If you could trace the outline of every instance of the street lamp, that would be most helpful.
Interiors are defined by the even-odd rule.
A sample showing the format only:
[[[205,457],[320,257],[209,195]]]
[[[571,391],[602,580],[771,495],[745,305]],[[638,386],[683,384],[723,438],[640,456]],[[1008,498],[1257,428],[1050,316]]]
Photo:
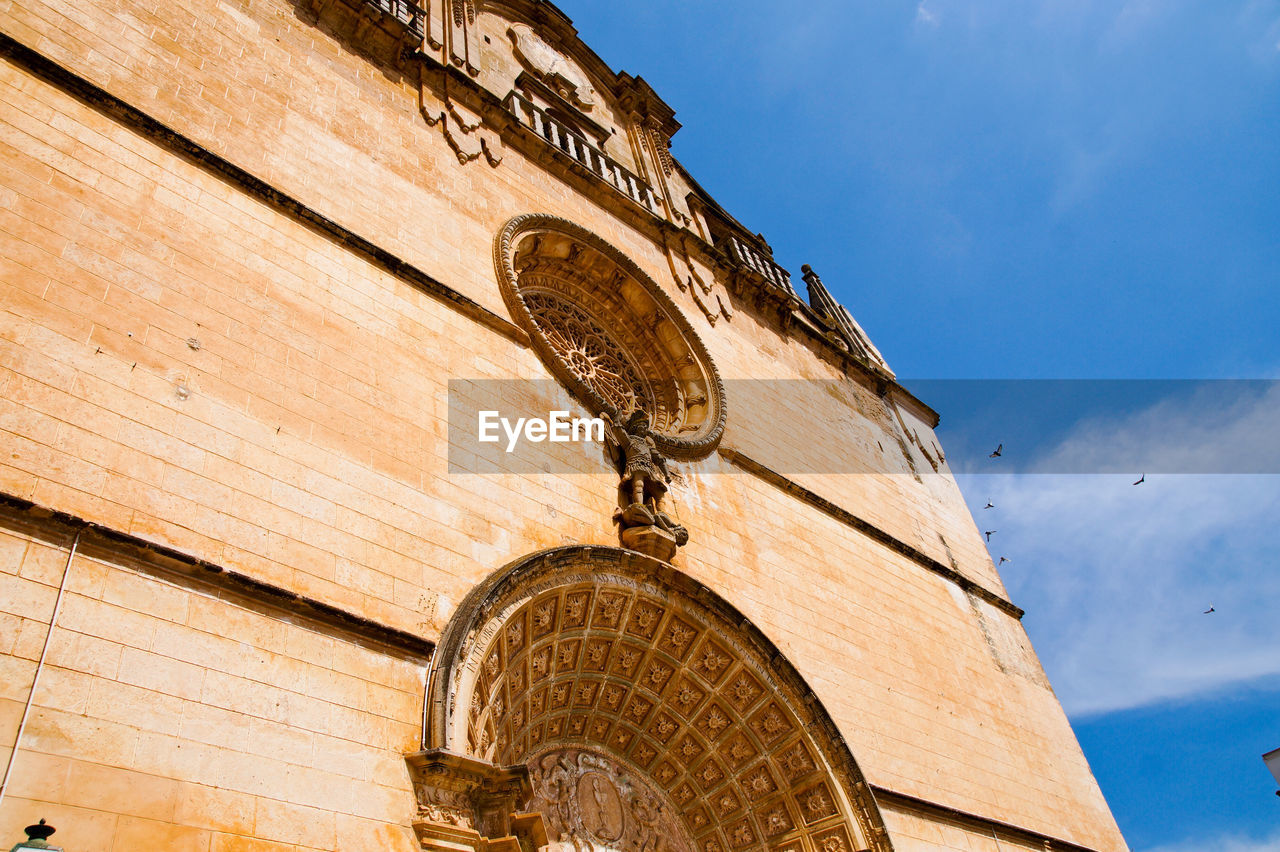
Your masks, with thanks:
[[[13,846],[10,852],[21,852],[21,850],[44,850],[48,852],[63,852],[62,848],[51,845],[47,840],[56,830],[53,826],[47,825],[43,817],[37,824],[28,826],[24,830],[27,835],[27,840],[20,842]]]

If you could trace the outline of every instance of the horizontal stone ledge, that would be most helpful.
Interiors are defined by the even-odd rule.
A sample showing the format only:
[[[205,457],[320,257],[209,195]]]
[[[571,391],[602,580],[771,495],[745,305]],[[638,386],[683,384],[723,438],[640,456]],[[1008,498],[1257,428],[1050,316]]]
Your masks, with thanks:
[[[982,816],[876,785],[869,785],[881,809],[912,813],[925,818],[948,823],[997,839],[1002,837],[1006,840],[1045,849],[1051,852],[1098,852],[1095,849],[998,820]]]
[[[212,593],[231,602],[269,614],[286,616],[291,623],[309,625],[378,651],[426,664],[434,651],[435,643],[425,638],[255,578],[167,546],[17,497],[0,491],[0,521],[57,546],[69,546],[74,535],[81,533],[80,554],[117,563],[127,560],[125,567],[196,591]]]

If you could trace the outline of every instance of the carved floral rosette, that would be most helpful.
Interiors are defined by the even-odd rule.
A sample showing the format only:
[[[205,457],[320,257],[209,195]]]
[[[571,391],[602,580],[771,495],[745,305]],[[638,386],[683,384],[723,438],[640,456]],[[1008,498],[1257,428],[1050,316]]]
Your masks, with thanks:
[[[495,266],[505,301],[516,322],[529,332],[534,348],[555,376],[594,413],[606,412],[617,420],[636,407],[650,413],[655,444],[667,456],[680,459],[698,458],[712,451],[720,440],[726,414],[724,386],[706,348],[671,298],[631,260],[593,233],[567,220],[543,214],[529,214],[511,219],[495,238]]]

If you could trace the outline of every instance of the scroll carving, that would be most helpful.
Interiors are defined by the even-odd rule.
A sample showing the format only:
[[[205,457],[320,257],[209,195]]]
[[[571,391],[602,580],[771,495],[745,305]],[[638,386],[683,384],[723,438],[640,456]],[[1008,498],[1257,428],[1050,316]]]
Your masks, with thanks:
[[[670,237],[664,235],[664,247],[670,270],[678,289],[689,293],[697,307],[712,326],[722,317],[727,321],[732,319],[733,313],[726,303],[725,293],[713,293],[714,286],[706,281],[696,268],[684,241],[684,236]]]
[[[561,97],[584,112],[590,112],[595,104],[596,93],[585,74],[573,63],[550,46],[527,25],[518,23],[509,26],[508,35],[512,41],[516,57],[528,70],[536,75]]]
[[[482,116],[461,103],[449,94],[447,76],[438,76],[439,96],[434,92],[429,84],[432,72],[424,71],[420,87],[420,112],[428,125],[440,129],[447,143],[454,152],[461,164],[473,162],[483,156],[491,167],[497,167],[502,161],[503,151],[500,136],[485,125]]]

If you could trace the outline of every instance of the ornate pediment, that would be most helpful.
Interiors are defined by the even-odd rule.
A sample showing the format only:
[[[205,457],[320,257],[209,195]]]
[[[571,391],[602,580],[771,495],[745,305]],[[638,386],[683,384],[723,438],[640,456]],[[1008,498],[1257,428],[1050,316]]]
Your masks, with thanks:
[[[515,56],[524,67],[552,89],[556,94],[584,112],[590,112],[596,103],[596,92],[585,73],[572,61],[554,49],[526,24],[514,23],[508,29],[508,35],[512,40]]]

